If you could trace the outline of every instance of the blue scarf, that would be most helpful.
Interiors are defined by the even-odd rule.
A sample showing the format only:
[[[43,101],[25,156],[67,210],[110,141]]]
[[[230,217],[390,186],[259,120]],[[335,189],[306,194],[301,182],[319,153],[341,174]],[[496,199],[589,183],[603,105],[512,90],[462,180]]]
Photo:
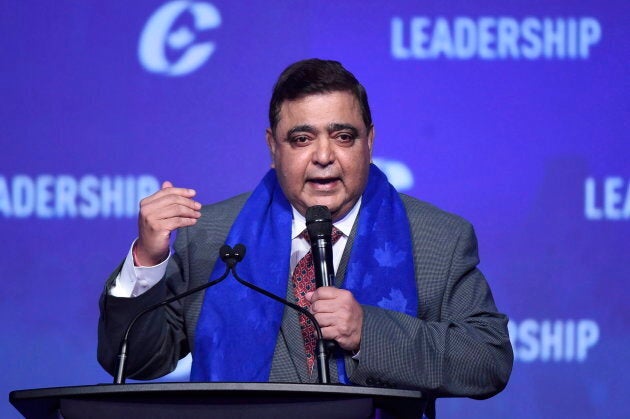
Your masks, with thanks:
[[[240,284],[230,276],[225,281],[207,290],[197,326],[190,381],[268,382],[275,345],[283,314],[284,306]],[[368,182],[362,198],[357,231],[344,280],[344,288],[351,291],[359,303],[401,312],[416,317],[418,305],[410,230],[404,206],[395,189],[389,184],[385,175],[375,166],[371,164]],[[226,240],[228,245],[243,243],[247,249],[246,257],[237,267],[239,276],[279,296],[285,296],[289,277],[289,258],[291,247],[292,210],[277,181],[275,170],[270,170],[250,196],[233,224]],[[210,278],[218,278],[225,269],[221,262],[217,262]]]

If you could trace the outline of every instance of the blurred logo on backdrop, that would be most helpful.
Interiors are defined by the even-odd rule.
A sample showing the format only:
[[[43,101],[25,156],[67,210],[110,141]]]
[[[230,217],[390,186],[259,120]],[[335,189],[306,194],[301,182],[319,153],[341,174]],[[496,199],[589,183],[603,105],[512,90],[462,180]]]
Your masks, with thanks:
[[[414,179],[413,174],[409,167],[404,163],[400,161],[383,158],[374,157],[373,162],[387,177],[389,182],[399,191],[406,191],[411,189],[414,184]]]
[[[461,16],[451,18],[422,16],[396,17],[391,18],[391,55],[396,60],[433,60],[437,59],[460,60],[520,60],[585,60],[590,57],[592,48],[602,39],[602,30],[600,22],[593,17],[544,18],[528,17],[521,19],[504,16],[500,17],[482,16],[477,18]]]
[[[149,72],[169,76],[183,76],[193,72],[201,67],[209,59],[216,49],[216,44],[208,38],[208,31],[221,26],[221,15],[215,6],[207,2],[183,0],[174,0],[166,3],[156,10],[149,18],[142,31],[139,42],[138,51],[139,60],[144,69]]]

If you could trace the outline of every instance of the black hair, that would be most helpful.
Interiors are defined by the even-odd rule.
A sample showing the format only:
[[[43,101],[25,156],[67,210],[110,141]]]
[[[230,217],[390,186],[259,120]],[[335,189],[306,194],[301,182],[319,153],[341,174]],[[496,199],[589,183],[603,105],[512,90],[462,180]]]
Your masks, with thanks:
[[[269,121],[271,129],[275,132],[282,103],[287,100],[295,100],[309,95],[342,91],[350,92],[357,100],[360,106],[363,121],[368,129],[372,126],[372,119],[366,91],[356,78],[337,61],[316,59],[306,59],[292,64],[283,71],[274,86],[269,108]]]

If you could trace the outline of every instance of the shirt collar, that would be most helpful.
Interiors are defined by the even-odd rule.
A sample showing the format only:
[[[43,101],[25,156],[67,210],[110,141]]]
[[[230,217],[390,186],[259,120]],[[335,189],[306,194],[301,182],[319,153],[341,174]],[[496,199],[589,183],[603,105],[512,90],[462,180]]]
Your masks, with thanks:
[[[358,215],[362,199],[360,196],[359,199],[348,213],[341,219],[332,224],[347,237],[350,235],[353,226]],[[306,228],[305,217],[291,205],[293,214],[292,227],[292,239],[297,238],[304,230]]]

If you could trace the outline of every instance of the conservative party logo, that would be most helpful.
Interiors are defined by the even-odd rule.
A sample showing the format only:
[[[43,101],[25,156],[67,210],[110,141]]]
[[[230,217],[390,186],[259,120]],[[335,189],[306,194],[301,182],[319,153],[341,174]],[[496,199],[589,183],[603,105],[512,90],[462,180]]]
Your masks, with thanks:
[[[221,17],[217,8],[210,3],[186,0],[175,0],[165,4],[155,11],[146,24],[140,37],[138,54],[141,65],[150,72],[168,76],[182,76],[190,73],[198,69],[209,59],[216,49],[216,44],[207,39],[207,32],[221,26]]]

